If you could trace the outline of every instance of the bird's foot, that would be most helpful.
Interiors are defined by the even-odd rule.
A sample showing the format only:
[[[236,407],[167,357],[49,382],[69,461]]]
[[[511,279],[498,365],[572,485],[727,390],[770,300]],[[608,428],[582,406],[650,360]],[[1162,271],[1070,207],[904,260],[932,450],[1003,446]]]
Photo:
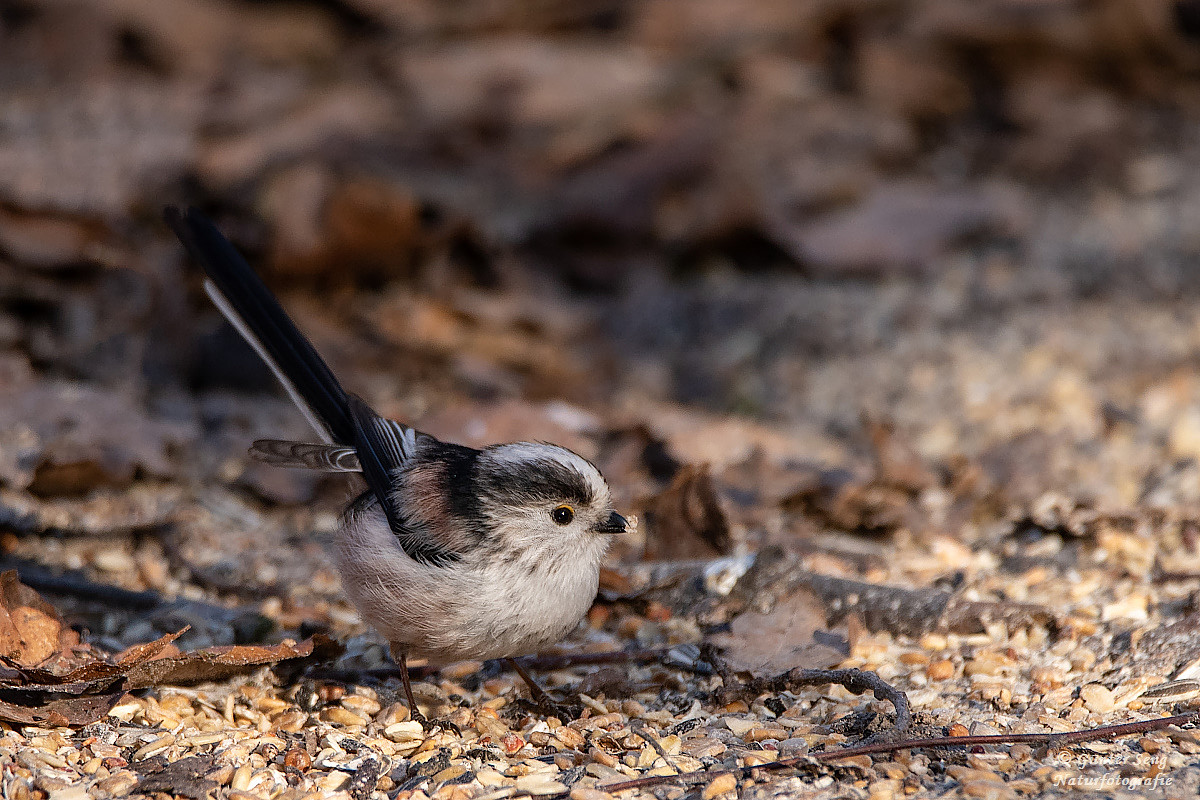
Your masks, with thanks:
[[[581,704],[560,702],[547,695],[541,698],[529,699],[522,698],[518,700],[519,706],[531,713],[535,713],[544,717],[554,717],[558,719],[564,724],[577,719],[582,715],[583,708]]]
[[[438,730],[446,730],[450,731],[456,735],[461,735],[462,731],[458,725],[444,717],[438,717],[428,718],[418,710],[410,713],[410,719],[419,723],[426,734],[432,733]]]
[[[582,714],[582,706],[575,704],[568,706],[559,703],[550,696],[514,658],[505,659],[515,670],[526,683],[529,688],[533,707],[543,714],[556,717],[564,722],[576,719]]]

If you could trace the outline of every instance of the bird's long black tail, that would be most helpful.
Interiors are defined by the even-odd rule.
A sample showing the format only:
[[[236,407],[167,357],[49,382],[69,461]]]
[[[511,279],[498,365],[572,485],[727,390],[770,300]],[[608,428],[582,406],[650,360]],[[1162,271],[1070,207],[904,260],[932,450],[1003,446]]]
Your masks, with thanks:
[[[301,410],[325,440],[355,447],[357,436],[347,394],[310,342],[296,327],[270,291],[234,247],[204,215],[193,208],[184,213],[173,206],[165,209],[165,220],[207,275],[206,289],[214,302],[229,321],[254,348],[272,370]]]
[[[380,504],[393,532],[403,532],[402,516],[392,495],[392,475],[415,453],[417,433],[406,426],[379,416],[362,399],[348,395],[307,338],[297,329],[280,304],[234,247],[205,216],[193,208],[182,214],[176,207],[165,208],[165,220],[207,274],[206,291],[222,313],[264,360],[325,441],[352,448],[364,478]],[[345,450],[337,449],[339,469],[344,469]],[[257,452],[274,452],[271,442],[264,442]]]

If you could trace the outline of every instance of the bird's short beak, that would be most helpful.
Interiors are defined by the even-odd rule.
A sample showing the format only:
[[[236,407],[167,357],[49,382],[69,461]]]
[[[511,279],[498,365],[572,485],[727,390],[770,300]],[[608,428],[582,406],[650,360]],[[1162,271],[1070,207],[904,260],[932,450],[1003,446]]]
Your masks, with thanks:
[[[613,510],[608,517],[593,526],[593,531],[600,533],[615,534],[625,533],[629,530],[628,520]]]

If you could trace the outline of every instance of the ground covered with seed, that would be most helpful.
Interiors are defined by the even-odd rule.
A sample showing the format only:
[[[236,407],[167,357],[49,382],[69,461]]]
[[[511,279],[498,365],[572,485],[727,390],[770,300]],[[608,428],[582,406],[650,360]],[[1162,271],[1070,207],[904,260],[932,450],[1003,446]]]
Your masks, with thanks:
[[[1200,735],[1189,723],[1069,745],[988,744],[828,758],[837,748],[914,737],[1061,733],[1200,711],[1200,140],[1200,13],[1195,2],[743,2],[516,2],[156,0],[153,4],[24,0],[0,8],[0,797],[57,800],[125,797],[388,799],[902,797],[1192,796],[1200,786]],[[353,480],[270,469],[244,455],[254,438],[309,438],[305,423],[210,305],[160,214],[164,203],[201,206],[250,258],[346,384],[383,413],[453,442],[553,440],[594,460],[639,528],[610,549],[595,605],[560,647],[525,661],[563,710],[540,709],[501,662],[412,669],[424,727],[411,718],[386,647],[348,604],[326,550]],[[870,670],[909,698],[913,724],[900,732],[891,701],[796,679],[795,668]]]

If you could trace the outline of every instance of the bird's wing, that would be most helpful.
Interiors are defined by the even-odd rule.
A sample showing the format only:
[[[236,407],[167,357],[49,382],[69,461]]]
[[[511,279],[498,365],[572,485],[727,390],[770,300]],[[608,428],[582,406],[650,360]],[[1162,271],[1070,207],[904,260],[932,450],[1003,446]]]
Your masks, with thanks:
[[[379,416],[355,395],[349,395],[351,415],[361,436],[356,451],[369,482],[372,470],[385,477],[392,488],[381,505],[403,550],[416,561],[433,566],[445,566],[461,559],[463,542],[460,523],[447,506],[447,488],[442,480],[442,461],[438,459],[414,459],[420,440],[439,449],[445,449],[446,445],[405,425]]]
[[[348,397],[348,407],[355,437],[354,445],[364,478],[375,494],[392,530],[403,543],[406,537],[412,538],[411,526],[406,524],[404,511],[398,506],[395,490],[397,479],[406,462],[415,454],[417,434],[415,430],[379,415],[357,396],[350,393]]]

